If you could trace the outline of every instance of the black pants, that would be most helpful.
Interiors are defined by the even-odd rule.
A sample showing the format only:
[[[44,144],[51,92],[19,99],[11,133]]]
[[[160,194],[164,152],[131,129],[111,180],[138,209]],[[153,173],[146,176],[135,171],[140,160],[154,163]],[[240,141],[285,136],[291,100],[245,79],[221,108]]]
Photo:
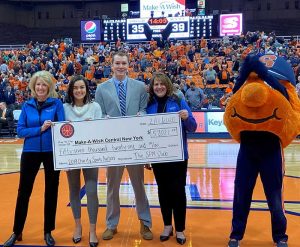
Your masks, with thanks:
[[[3,119],[0,119],[0,132],[2,128],[3,127],[8,126],[8,121]]]
[[[44,207],[44,232],[46,233],[50,232],[55,229],[55,220],[57,204],[57,200],[59,180],[60,171],[54,171],[53,156],[53,152],[23,152],[21,156],[21,166],[20,177],[17,201],[16,205],[13,232],[18,235],[18,234],[22,233],[27,216],[29,200],[31,195],[35,179],[40,167],[41,163],[43,163],[45,176],[45,184]]]
[[[185,230],[186,210],[186,195],[185,191],[187,168],[187,160],[181,162],[167,163],[161,163],[152,165],[155,177],[158,187],[158,193],[162,216],[163,216],[164,225],[172,225],[172,212],[174,216],[175,227],[176,231],[181,232]]]

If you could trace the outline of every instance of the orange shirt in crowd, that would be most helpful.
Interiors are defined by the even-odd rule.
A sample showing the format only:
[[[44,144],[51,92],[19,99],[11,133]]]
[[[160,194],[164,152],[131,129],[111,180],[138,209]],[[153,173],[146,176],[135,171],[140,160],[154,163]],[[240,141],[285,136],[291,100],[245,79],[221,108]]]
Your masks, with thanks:
[[[185,55],[185,46],[183,45],[179,45],[181,46],[177,46],[177,53],[179,57],[183,57],[181,56]]]
[[[184,55],[180,60],[180,67],[186,68],[187,66],[187,61],[188,61],[186,57]]]
[[[156,49],[157,45],[157,41],[153,40],[150,41],[150,46],[152,49]]]
[[[154,59],[152,63],[152,65],[157,71],[159,69],[160,63],[158,60]]]
[[[85,75],[85,76],[88,80],[92,80],[94,77],[94,73],[91,67],[90,69],[86,70]]]
[[[25,81],[21,81],[23,82],[20,82],[19,88],[21,91],[25,91],[28,85],[29,84]]]
[[[63,42],[62,41],[59,45],[59,49],[61,52],[65,52],[65,43]]]

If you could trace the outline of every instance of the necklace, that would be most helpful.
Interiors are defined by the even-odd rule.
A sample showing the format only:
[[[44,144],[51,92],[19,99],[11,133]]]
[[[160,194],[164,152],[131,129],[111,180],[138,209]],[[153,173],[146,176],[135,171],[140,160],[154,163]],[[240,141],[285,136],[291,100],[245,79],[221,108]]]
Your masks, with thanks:
[[[167,102],[165,102],[164,105],[162,112],[163,113],[165,113]]]

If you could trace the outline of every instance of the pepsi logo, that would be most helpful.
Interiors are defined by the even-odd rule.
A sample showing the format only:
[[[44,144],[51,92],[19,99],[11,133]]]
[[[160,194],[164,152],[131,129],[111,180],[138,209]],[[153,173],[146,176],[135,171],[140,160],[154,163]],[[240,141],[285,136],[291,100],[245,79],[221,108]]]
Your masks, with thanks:
[[[92,21],[88,21],[87,23],[86,21],[84,28],[86,32],[90,34],[95,32],[97,28],[96,24],[94,24],[96,23]]]

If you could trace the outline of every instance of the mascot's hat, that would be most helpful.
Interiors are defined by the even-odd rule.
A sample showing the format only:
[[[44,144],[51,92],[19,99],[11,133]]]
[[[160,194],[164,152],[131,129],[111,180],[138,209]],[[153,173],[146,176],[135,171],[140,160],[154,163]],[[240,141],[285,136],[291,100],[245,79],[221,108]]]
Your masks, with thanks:
[[[274,55],[266,55],[261,57],[260,56],[260,61],[262,61],[266,66],[268,70],[268,73],[274,77],[279,80],[285,80],[291,82],[294,86],[296,83],[294,73],[294,72],[290,64],[282,57],[281,57]]]

